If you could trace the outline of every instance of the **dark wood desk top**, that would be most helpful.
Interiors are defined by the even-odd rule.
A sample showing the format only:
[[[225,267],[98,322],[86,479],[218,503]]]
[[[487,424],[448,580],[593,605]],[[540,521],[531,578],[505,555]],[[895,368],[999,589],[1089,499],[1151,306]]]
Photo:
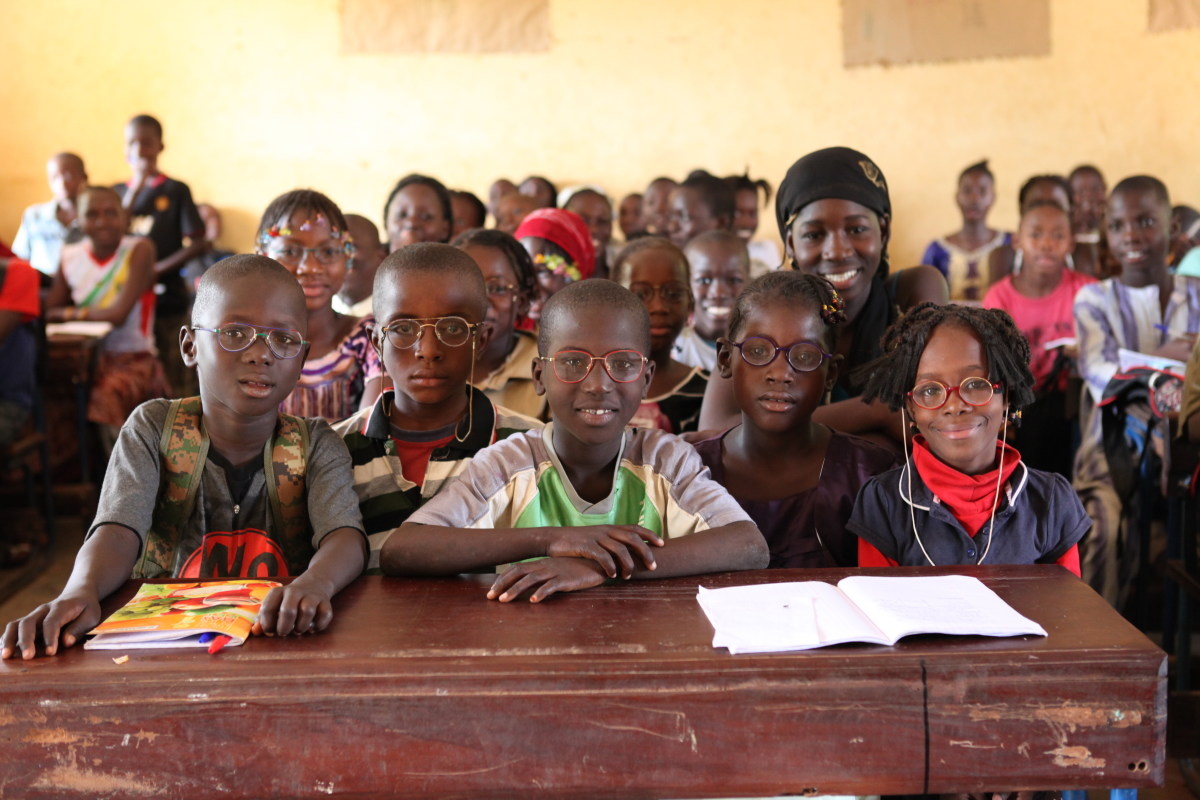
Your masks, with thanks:
[[[363,578],[335,598],[336,622],[319,637],[253,640],[212,657],[195,651],[131,651],[128,663],[114,664],[116,653],[73,648],[57,658],[0,664],[0,794],[223,797],[318,796],[342,792],[403,797],[517,797],[532,793],[563,797],[701,797],[795,793],[910,793],[1015,789],[1143,787],[1163,782],[1166,709],[1166,656],[1082,583],[1057,567],[922,568],[919,574],[974,573],[1049,632],[1048,638],[913,637],[894,647],[847,645],[797,653],[735,656],[711,647],[712,630],[695,600],[696,587],[785,580],[835,580],[851,571],[760,571],[605,586],[538,604],[487,602],[485,576],[426,580]],[[133,592],[130,585],[108,605],[115,607]]]

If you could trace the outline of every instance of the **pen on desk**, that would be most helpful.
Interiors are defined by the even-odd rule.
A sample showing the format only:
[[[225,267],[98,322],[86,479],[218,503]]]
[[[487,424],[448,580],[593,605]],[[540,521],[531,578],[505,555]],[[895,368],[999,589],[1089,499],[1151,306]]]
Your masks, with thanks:
[[[217,654],[227,643],[231,641],[231,637],[227,635],[216,635],[213,639],[208,648],[207,652],[210,654]]]

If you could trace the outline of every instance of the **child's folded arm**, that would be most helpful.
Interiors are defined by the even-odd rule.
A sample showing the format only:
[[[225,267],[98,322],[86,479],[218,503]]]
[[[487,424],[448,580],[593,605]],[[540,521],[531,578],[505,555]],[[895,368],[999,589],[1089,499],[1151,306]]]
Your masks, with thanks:
[[[367,556],[365,536],[361,530],[353,527],[342,527],[327,534],[322,540],[307,569],[288,585],[272,589],[262,604],[255,630],[270,635],[317,632],[326,629],[333,618],[332,597],[363,572]]]
[[[656,568],[652,571],[645,569],[637,569],[632,577],[639,579],[662,578],[728,571],[766,568],[769,561],[769,550],[763,535],[751,520],[733,522],[706,530],[693,531],[687,535],[670,539],[656,555]]]
[[[41,605],[21,619],[8,622],[0,646],[0,658],[12,658],[19,652],[23,659],[35,657],[38,641],[44,642],[46,655],[56,655],[60,645],[68,648],[101,621],[100,601],[121,586],[128,578],[141,548],[141,541],[135,532],[123,525],[103,524],[95,529],[80,548],[70,578],[60,595],[48,603]]]
[[[529,600],[534,603],[542,601],[554,593],[576,591],[597,586],[604,582],[605,576],[596,563],[587,559],[568,557],[554,557],[515,564],[498,576],[489,589],[487,598],[509,603],[521,596],[524,592],[532,590]]]
[[[654,569],[655,559],[649,547],[662,545],[662,540],[651,532],[637,526],[600,525],[580,527],[468,528],[407,522],[399,527],[383,546],[380,562],[384,575],[437,576],[493,568],[497,565],[545,556],[583,558],[595,563],[603,577],[629,576],[636,570],[638,562],[647,569]]]
[[[724,571],[765,568],[770,557],[764,537],[751,521],[739,521],[711,529],[693,532],[664,544],[658,554],[654,568],[637,567],[628,577],[640,579],[692,575]],[[606,573],[597,561],[588,558],[570,557],[550,557],[536,561],[515,564],[499,575],[487,593],[489,599],[509,602],[530,591],[529,602],[540,602],[555,593],[576,591],[597,586],[613,576]]]

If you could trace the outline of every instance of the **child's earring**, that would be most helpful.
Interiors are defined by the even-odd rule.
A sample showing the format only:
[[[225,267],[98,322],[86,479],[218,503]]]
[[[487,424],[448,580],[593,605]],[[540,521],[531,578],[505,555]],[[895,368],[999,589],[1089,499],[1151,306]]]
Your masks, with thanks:
[[[1068,253],[1065,258],[1065,263],[1068,269],[1074,271],[1075,267],[1072,253]]]
[[[1012,274],[1018,274],[1021,270],[1023,262],[1023,251],[1016,248],[1013,263]]]

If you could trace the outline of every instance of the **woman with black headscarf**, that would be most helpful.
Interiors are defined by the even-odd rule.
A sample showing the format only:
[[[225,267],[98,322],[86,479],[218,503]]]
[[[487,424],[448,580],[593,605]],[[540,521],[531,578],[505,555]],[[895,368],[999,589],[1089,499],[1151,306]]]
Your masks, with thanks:
[[[922,302],[947,302],[947,287],[943,276],[934,267],[919,266],[889,275],[887,249],[891,228],[891,207],[886,179],[876,164],[864,154],[847,147],[833,147],[810,153],[794,163],[780,185],[776,199],[776,219],[791,268],[827,278],[844,300],[847,320],[840,328],[836,354],[841,355],[838,380],[829,403],[816,410],[812,418],[842,432],[890,438],[895,445],[904,441],[899,417],[883,404],[862,402],[850,377],[854,369],[880,355],[879,344],[884,329],[904,311]],[[701,418],[701,428],[723,430],[737,423],[739,413],[729,383],[715,374],[708,387]]]

